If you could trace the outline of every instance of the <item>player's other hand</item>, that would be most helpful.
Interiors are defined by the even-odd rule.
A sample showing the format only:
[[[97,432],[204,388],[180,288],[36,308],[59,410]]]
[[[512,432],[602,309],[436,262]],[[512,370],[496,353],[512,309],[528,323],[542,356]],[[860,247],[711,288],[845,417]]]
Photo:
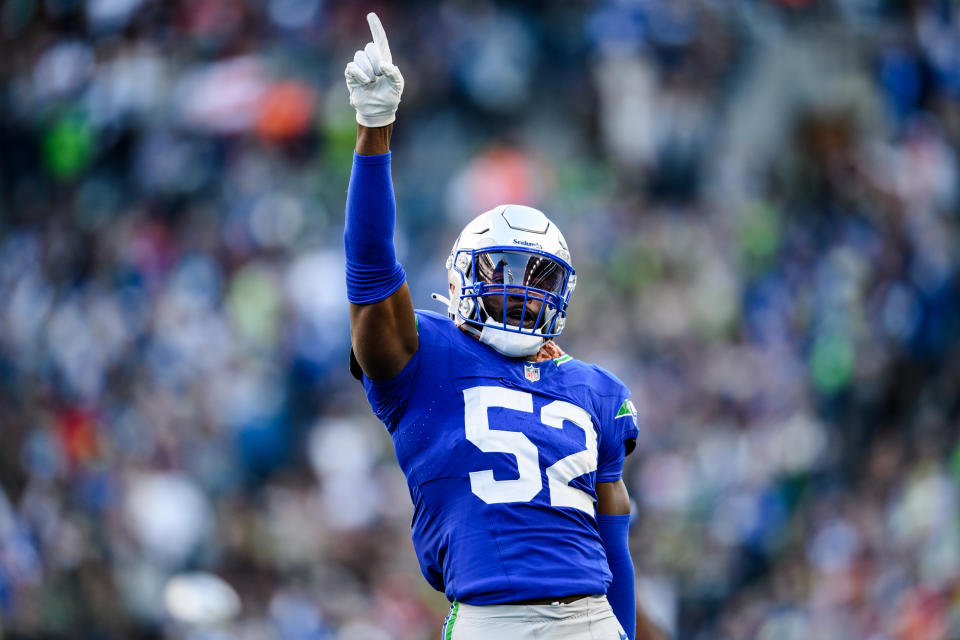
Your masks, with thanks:
[[[353,61],[347,64],[345,70],[346,83],[350,94],[350,103],[357,112],[357,122],[368,127],[382,127],[394,122],[404,85],[404,80],[399,70],[392,62],[392,57],[385,32],[379,19],[375,13],[368,13],[367,18],[371,30],[373,41],[367,44],[364,49],[356,52]]]

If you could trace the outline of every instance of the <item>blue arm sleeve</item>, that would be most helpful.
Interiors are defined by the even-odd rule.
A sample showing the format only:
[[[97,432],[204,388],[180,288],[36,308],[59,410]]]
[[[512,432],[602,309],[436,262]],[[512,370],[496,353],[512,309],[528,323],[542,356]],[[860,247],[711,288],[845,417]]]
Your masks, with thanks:
[[[608,563],[613,579],[606,595],[618,620],[625,631],[629,640],[634,640],[636,629],[636,612],[634,570],[628,544],[629,514],[618,515],[598,514],[597,519],[600,534],[607,557]]]
[[[393,242],[396,205],[390,169],[391,156],[389,152],[381,155],[365,156],[355,154],[347,196],[344,239],[345,248],[347,293],[349,301],[356,304],[372,304],[386,299],[401,287],[405,280],[404,270],[397,260]]]

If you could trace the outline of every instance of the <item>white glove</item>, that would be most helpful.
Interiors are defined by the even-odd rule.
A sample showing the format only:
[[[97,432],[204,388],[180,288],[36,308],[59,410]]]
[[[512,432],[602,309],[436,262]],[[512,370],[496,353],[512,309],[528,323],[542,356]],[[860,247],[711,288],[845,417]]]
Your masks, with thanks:
[[[404,80],[398,68],[392,64],[392,57],[383,26],[375,13],[368,13],[367,18],[373,39],[364,49],[355,53],[354,60],[346,65],[345,72],[346,83],[350,94],[350,103],[355,109],[357,122],[367,127],[381,127],[394,122],[404,85]]]

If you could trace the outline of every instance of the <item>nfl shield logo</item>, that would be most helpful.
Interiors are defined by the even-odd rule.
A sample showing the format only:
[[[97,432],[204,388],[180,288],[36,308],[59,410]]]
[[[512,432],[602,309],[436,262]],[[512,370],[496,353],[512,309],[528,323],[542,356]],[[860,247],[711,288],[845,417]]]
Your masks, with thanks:
[[[540,374],[539,367],[533,364],[526,364],[524,367],[524,373],[526,379],[532,382],[537,382],[540,378]]]

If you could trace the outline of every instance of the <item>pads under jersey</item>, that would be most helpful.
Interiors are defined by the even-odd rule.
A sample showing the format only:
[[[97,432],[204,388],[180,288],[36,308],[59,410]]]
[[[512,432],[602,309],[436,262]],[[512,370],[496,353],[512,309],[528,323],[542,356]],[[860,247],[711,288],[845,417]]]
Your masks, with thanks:
[[[430,312],[417,311],[419,348],[401,373],[387,381],[362,380],[371,405],[392,436],[398,461],[406,477],[414,507],[412,536],[420,567],[428,582],[452,600],[481,605],[569,595],[606,593],[611,577],[595,518],[596,483],[620,480],[626,442],[637,437],[636,415],[624,384],[607,371],[566,356],[536,364],[504,356],[459,330],[449,318]]]

